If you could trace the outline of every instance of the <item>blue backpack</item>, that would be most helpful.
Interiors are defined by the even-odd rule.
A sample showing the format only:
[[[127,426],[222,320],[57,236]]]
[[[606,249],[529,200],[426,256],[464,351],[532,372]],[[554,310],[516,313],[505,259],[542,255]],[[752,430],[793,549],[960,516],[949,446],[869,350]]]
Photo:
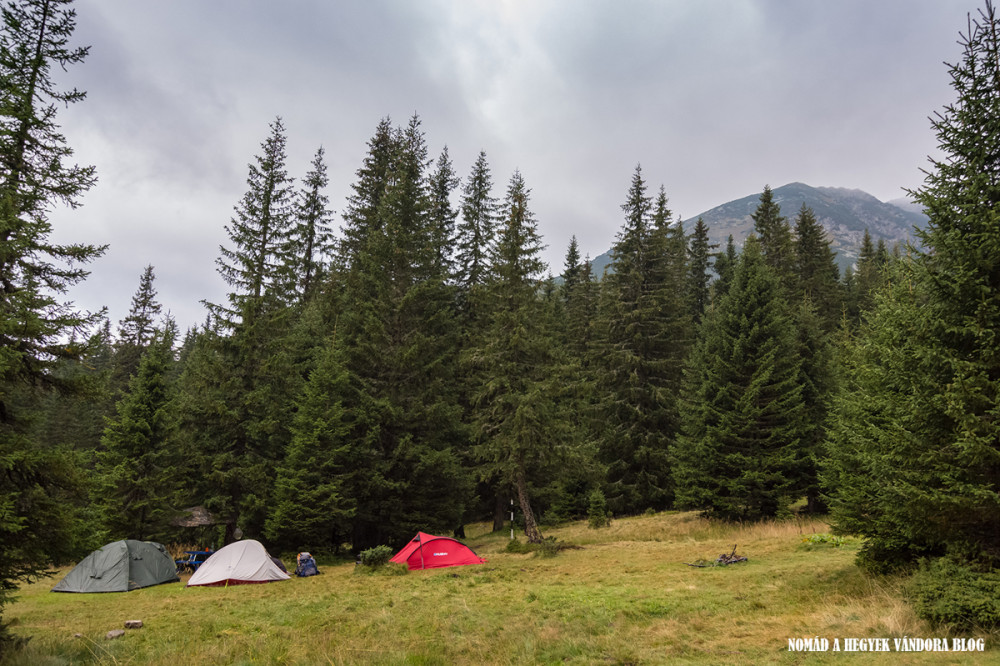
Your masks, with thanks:
[[[300,577],[305,577],[319,574],[319,572],[314,559],[309,553],[304,552],[299,554],[295,574]]]

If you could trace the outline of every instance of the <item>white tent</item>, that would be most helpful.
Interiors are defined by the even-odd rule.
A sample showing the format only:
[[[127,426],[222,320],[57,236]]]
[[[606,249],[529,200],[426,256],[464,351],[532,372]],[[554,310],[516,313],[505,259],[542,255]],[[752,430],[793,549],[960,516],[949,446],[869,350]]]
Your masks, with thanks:
[[[264,583],[289,579],[291,577],[277,565],[260,542],[248,539],[227,545],[213,554],[192,574],[186,586],[221,586],[256,583]]]

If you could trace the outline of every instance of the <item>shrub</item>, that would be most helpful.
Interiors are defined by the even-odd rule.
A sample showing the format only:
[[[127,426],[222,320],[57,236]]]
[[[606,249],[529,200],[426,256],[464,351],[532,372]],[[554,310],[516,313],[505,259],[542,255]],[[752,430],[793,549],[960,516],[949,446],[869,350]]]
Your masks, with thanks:
[[[810,546],[817,546],[826,544],[835,547],[841,547],[844,543],[844,537],[823,533],[825,534],[814,534],[803,537],[802,542]]]
[[[517,538],[510,540],[505,548],[505,552],[519,554],[524,554],[537,550],[537,545],[526,542],[522,543]]]
[[[923,560],[906,588],[918,616],[937,625],[949,625],[960,630],[970,630],[976,628],[991,629],[1000,625],[1000,572],[980,572],[946,558],[941,558],[930,561]]]
[[[561,549],[561,545],[557,543],[555,537],[547,537],[537,547],[536,556],[546,558],[555,557]]]
[[[359,555],[360,564],[372,568],[379,567],[387,564],[393,555],[392,549],[385,545],[381,545],[362,551]]]
[[[594,489],[589,496],[588,519],[590,528],[599,528],[608,526],[610,523],[610,515],[607,508],[606,497],[600,489]]]

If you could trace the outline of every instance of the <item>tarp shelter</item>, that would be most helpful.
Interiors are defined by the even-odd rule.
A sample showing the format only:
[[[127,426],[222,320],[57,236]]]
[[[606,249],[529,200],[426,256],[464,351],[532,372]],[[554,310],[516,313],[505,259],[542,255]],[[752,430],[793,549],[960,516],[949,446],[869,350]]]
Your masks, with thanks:
[[[189,579],[187,586],[222,586],[242,584],[264,583],[290,579],[289,575],[276,565],[261,543],[252,539],[248,539],[232,543],[220,549],[208,558]]]
[[[95,593],[102,592],[123,592],[164,583],[179,581],[174,562],[163,545],[153,542],[133,540],[123,540],[110,543],[91,553],[67,574],[51,591],[58,592]]]
[[[408,564],[408,570],[437,568],[464,565],[485,563],[485,559],[477,556],[473,550],[455,539],[418,532],[414,538],[395,555],[391,558],[391,562]]]

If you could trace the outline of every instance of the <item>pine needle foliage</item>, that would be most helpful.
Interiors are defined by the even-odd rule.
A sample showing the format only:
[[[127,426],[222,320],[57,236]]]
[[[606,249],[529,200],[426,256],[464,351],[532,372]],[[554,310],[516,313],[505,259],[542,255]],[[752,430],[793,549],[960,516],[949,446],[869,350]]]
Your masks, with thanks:
[[[62,300],[68,289],[86,278],[85,265],[103,254],[104,247],[85,244],[58,244],[51,241],[52,226],[48,218],[55,204],[77,207],[83,194],[96,182],[94,167],[72,164],[73,153],[57,124],[58,108],[85,99],[84,91],[58,89],[52,75],[55,67],[64,72],[85,59],[89,48],[69,45],[76,25],[71,0],[16,0],[3,3],[0,30],[0,471],[0,612],[1,616],[19,582],[38,578],[49,564],[77,553],[85,527],[76,510],[83,485],[75,454],[46,448],[33,434],[31,424],[42,398],[52,390],[72,391],[81,373],[59,372],[60,366],[85,356],[88,330],[99,322],[100,315],[81,312]],[[6,648],[8,635],[0,616],[0,654]]]
[[[1000,470],[1000,237],[1000,37],[1000,18],[990,1],[962,36],[963,58],[949,69],[957,100],[931,119],[943,157],[931,160],[924,186],[913,194],[931,219],[920,236],[924,246],[911,261],[903,260],[887,274],[889,286],[876,298],[875,307],[854,342],[851,378],[840,398],[826,481],[833,498],[834,515],[841,530],[865,537],[863,562],[874,568],[905,566],[921,556],[948,556],[986,568],[1000,567],[1000,498],[996,491]]]
[[[679,428],[676,402],[682,379],[682,360],[690,343],[690,322],[687,292],[686,240],[679,223],[672,225],[666,197],[662,188],[655,202],[648,196],[641,168],[637,166],[624,205],[625,220],[612,251],[614,271],[605,276],[599,317],[602,339],[602,409],[605,425],[599,445],[599,461],[607,466],[606,493],[609,505],[616,513],[637,513],[649,508],[664,510],[672,501],[672,486],[668,449]]]
[[[677,507],[703,510],[711,516],[732,520],[758,520],[777,516],[792,500],[796,489],[795,478],[804,456],[801,449],[804,413],[799,360],[790,313],[774,274],[768,267],[753,236],[749,239],[736,265],[731,286],[702,324],[702,336],[687,364],[687,389],[682,406],[682,432],[673,451]]]
[[[490,309],[486,330],[479,343],[469,350],[467,361],[479,380],[475,396],[477,442],[475,450],[481,464],[482,479],[498,478],[502,484],[515,488],[525,525],[528,542],[540,543],[542,539],[532,506],[529,480],[544,481],[569,444],[560,392],[559,360],[545,318],[545,306],[539,295],[544,265],[538,255],[542,248],[534,217],[529,208],[530,192],[519,172],[515,172],[508,187],[498,240],[491,262],[491,280],[488,284]]]

